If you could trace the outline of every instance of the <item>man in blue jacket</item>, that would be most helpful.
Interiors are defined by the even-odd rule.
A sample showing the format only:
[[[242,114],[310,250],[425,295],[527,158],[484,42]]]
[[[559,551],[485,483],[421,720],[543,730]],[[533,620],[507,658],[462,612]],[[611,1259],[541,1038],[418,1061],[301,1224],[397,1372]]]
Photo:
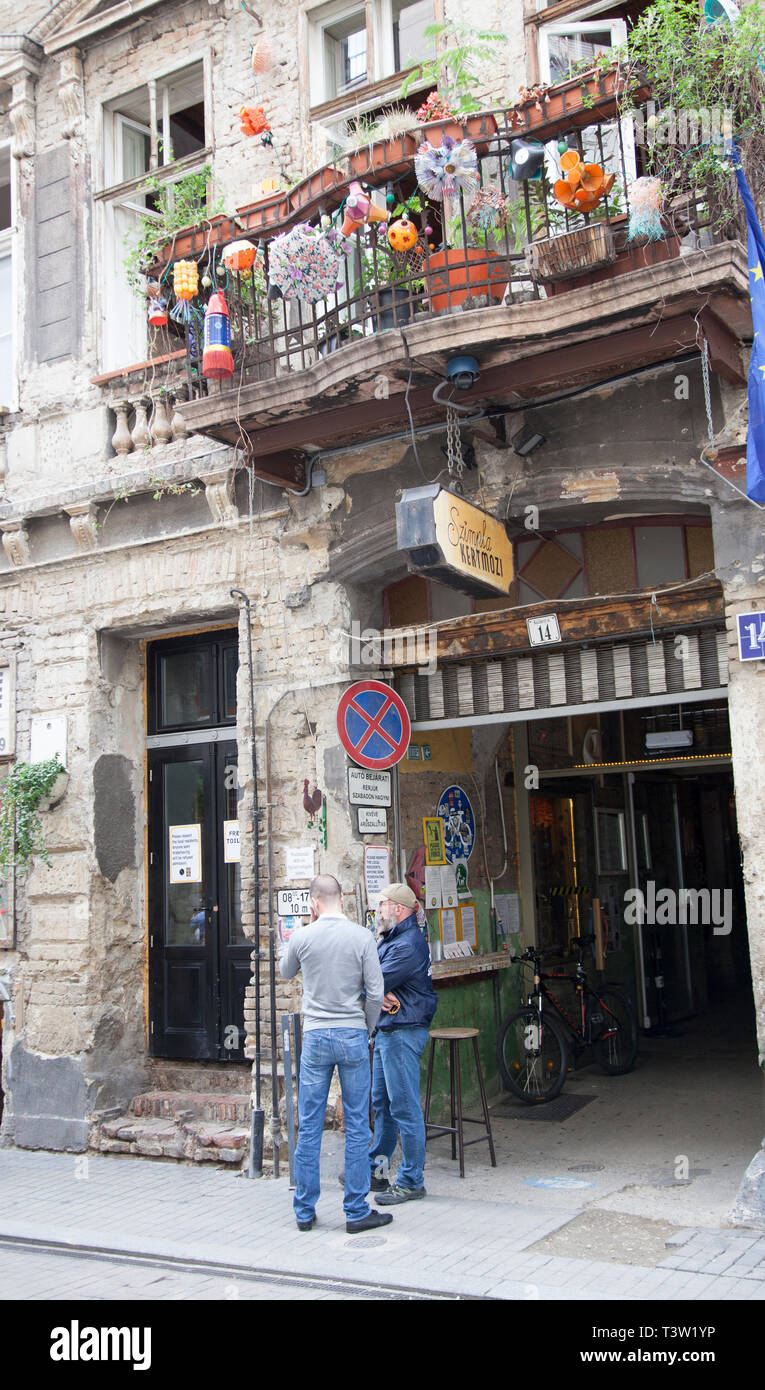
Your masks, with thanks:
[[[433,987],[429,946],[417,923],[418,900],[407,884],[391,883],[381,889],[378,912],[382,935],[377,947],[386,993],[376,1033],[371,1097],[376,1121],[371,1155],[372,1189],[383,1187],[390,1171],[390,1162],[400,1133],[403,1158],[392,1185],[374,1200],[382,1207],[424,1197],[425,1127],[420,1098],[420,1058],[428,1039],[428,1029],[437,1007],[437,996]]]

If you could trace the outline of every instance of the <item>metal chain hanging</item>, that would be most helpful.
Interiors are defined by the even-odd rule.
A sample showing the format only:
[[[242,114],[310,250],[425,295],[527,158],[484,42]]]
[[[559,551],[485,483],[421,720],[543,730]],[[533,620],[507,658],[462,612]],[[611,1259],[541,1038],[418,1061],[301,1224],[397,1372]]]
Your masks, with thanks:
[[[447,404],[446,411],[446,440],[447,464],[450,481],[454,484],[455,490],[461,493],[463,489],[462,481],[465,467],[462,451],[458,411],[453,407]]]

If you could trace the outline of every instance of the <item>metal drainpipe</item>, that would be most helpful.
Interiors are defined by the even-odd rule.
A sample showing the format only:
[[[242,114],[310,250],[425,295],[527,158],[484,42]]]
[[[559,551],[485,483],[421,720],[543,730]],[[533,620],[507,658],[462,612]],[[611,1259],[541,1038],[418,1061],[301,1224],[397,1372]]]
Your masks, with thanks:
[[[262,1082],[260,976],[261,947],[260,928],[260,881],[258,825],[261,813],[258,807],[258,790],[255,733],[254,674],[253,673],[250,604],[249,597],[240,589],[231,589],[231,597],[243,599],[246,611],[250,703],[252,793],[253,891],[255,922],[255,1066],[256,1095],[251,1117],[250,1152],[248,1174],[250,1178],[263,1177],[263,1153],[264,1115],[261,1092]]]
[[[274,704],[266,717],[264,729],[266,786],[266,822],[268,897],[268,926],[270,987],[269,998],[271,1018],[270,1023],[272,1090],[272,1111],[270,1125],[273,1148],[273,1177],[279,1177],[279,1146],[281,1139],[279,1108],[277,1065],[278,1052],[276,1012],[276,957],[273,912],[272,865],[272,837],[271,814],[272,805],[270,751],[270,723],[271,717],[285,695],[292,692],[284,692]]]

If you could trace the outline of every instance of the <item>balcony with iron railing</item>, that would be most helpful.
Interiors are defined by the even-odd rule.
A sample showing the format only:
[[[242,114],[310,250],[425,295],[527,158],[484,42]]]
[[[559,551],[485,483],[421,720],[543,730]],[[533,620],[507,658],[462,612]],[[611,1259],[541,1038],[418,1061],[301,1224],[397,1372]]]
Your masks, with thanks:
[[[297,186],[178,233],[155,268],[160,297],[189,294],[177,265],[192,262],[191,298],[177,301],[175,339],[158,332],[154,348],[186,381],[182,412],[187,428],[242,447],[258,473],[302,486],[305,448],[343,445],[403,425],[411,414],[424,423],[444,409],[432,397],[454,352],[469,352],[480,364],[480,378],[464,401],[531,401],[572,384],[602,380],[698,349],[703,332],[714,368],[731,381],[744,384],[739,343],[750,331],[746,257],[742,244],[722,236],[703,190],[688,187],[654,210],[654,239],[635,238],[631,215],[643,164],[631,123],[620,112],[619,68],[562,82],[516,106],[425,126],[359,149],[312,173]],[[232,351],[221,375],[211,377],[204,359],[204,316],[217,290],[223,291]],[[534,177],[524,177],[523,155],[539,166]],[[631,101],[645,101],[649,91],[633,85]]]

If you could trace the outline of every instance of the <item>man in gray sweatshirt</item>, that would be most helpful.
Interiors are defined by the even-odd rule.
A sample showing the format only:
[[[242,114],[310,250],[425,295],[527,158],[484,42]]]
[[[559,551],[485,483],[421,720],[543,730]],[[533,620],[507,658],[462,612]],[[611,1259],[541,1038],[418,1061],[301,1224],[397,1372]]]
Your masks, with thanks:
[[[342,894],[339,882],[332,875],[318,875],[309,886],[313,923],[294,932],[281,956],[279,966],[282,977],[289,980],[302,971],[304,1036],[301,1058],[298,1107],[299,1133],[295,1159],[295,1214],[299,1230],[310,1230],[315,1221],[315,1208],[320,1192],[320,1152],[329,1086],[336,1065],[340,1079],[346,1137],[344,1209],[347,1233],[366,1231],[388,1223],[392,1216],[372,1210],[365,1199],[370,1189],[369,1132],[370,1071],[368,1041],[378,1021],[384,994],[383,978],[373,933],[349,921],[342,913]]]

